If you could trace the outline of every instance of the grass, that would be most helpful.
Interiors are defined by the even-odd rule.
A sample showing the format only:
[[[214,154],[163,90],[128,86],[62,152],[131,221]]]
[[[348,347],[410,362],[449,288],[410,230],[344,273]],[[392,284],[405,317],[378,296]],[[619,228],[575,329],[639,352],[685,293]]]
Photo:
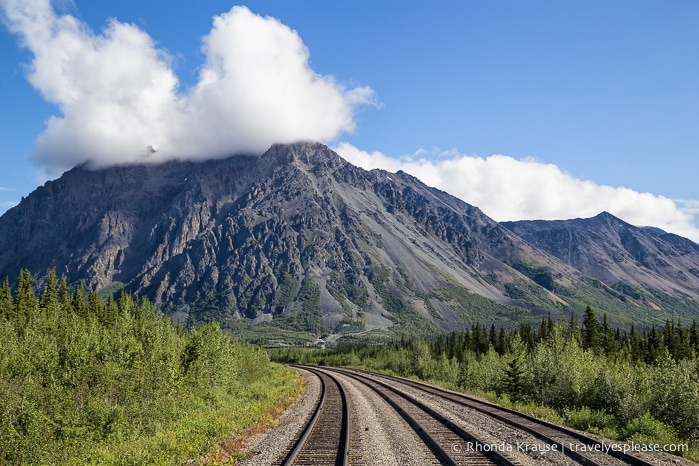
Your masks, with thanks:
[[[238,389],[232,390],[220,390],[205,399],[185,394],[170,401],[179,405],[172,414],[172,419],[154,424],[152,432],[142,431],[104,442],[78,456],[72,457],[62,464],[68,465],[140,465],[144,464],[163,465],[174,465],[193,459],[198,464],[221,464],[239,457],[244,438],[247,434],[271,425],[276,414],[294,402],[303,390],[301,380],[292,369],[274,363],[255,380]]]

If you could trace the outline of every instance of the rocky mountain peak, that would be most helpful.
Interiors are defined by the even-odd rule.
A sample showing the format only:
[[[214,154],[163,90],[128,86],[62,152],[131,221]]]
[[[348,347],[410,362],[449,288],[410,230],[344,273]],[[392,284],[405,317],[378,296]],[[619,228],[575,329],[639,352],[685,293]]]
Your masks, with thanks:
[[[624,283],[660,291],[679,298],[689,297],[699,300],[699,246],[689,240],[652,229],[635,227],[605,211],[590,219],[578,219],[567,221],[532,221],[502,222],[504,226],[527,241],[579,270],[584,274],[612,285]]]
[[[262,155],[241,155],[219,160],[124,166],[93,170],[80,166],[45,184],[0,218],[0,278],[16,278],[21,268],[29,268],[40,285],[52,268],[73,284],[81,283],[107,294],[123,288],[149,297],[165,312],[189,317],[195,322],[216,319],[231,327],[244,322],[270,326],[284,332],[340,335],[346,332],[405,331],[411,334],[463,327],[473,322],[537,320],[540,316],[586,305],[590,286],[583,274],[611,284],[621,282],[654,287],[674,296],[695,296],[699,287],[699,251],[681,238],[637,229],[604,212],[592,220],[548,222],[509,222],[506,229],[474,207],[403,172],[367,171],[352,165],[321,143],[302,142],[273,146]],[[646,305],[636,300],[628,309]]]

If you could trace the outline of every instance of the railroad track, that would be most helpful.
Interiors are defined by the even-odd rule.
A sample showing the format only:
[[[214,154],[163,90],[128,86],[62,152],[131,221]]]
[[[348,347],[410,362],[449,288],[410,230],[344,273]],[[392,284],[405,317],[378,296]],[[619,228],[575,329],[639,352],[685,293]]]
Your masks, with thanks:
[[[285,466],[318,465],[340,465],[344,466],[348,464],[350,421],[349,409],[347,397],[340,383],[330,374],[325,371],[308,367],[302,367],[318,376],[321,382],[321,395],[313,414],[294,446],[286,457],[280,464]]]
[[[531,434],[562,453],[579,463],[589,465],[601,465],[605,456],[611,456],[626,464],[645,466],[652,466],[652,464],[630,454],[616,449],[584,434],[505,408],[470,397],[466,395],[407,379],[396,377],[355,369],[350,370],[333,368],[332,370],[350,376],[359,377],[368,384],[374,384],[391,391],[409,396],[394,384],[403,384],[443,400],[447,400],[460,406],[475,410],[498,420],[508,425]],[[466,439],[470,443],[478,439]],[[394,382],[393,386],[385,381]],[[462,462],[456,464],[471,464]]]
[[[499,452],[477,447],[485,445],[481,440],[436,412],[415,398],[399,391],[388,385],[364,376],[343,371],[342,374],[365,385],[375,392],[397,411],[429,448],[439,464],[452,466],[461,465],[489,465],[512,466],[517,464]],[[465,441],[478,446],[474,449],[460,448]]]

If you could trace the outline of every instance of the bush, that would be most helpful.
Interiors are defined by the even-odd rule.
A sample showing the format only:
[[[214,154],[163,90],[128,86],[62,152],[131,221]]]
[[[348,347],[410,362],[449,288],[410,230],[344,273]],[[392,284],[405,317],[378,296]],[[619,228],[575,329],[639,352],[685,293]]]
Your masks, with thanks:
[[[653,381],[653,396],[650,402],[650,412],[653,417],[673,427],[682,438],[695,442],[699,440],[699,379],[699,363],[695,361],[675,361],[665,354],[658,366],[654,368]]]
[[[679,444],[680,441],[674,429],[660,421],[653,418],[649,412],[630,421],[621,431],[621,439],[630,443],[647,444]]]
[[[234,342],[214,323],[189,332],[175,328],[168,320],[158,316],[150,302],[123,294],[117,302],[101,303],[91,291],[87,303],[80,292],[62,302],[57,300],[58,293],[33,301],[26,290],[24,314],[14,312],[12,299],[0,300],[0,464],[177,464],[206,452],[222,438],[255,422],[297,390],[300,381],[292,370],[271,364],[265,349]]]
[[[616,437],[618,427],[617,422],[614,416],[602,410],[594,410],[586,406],[579,409],[565,411],[564,416],[565,424],[573,428],[592,432],[609,437]]]

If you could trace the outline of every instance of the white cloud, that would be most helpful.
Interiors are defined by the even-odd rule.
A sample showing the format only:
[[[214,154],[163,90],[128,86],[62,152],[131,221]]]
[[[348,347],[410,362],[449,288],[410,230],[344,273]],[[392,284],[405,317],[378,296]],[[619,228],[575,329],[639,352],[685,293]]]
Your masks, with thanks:
[[[648,193],[640,193],[627,188],[606,186],[575,178],[554,165],[531,159],[519,160],[505,155],[493,155],[487,158],[459,154],[455,151],[441,152],[437,150],[430,152],[419,150],[414,156],[395,159],[378,152],[370,153],[360,150],[348,143],[342,143],[333,149],[349,162],[367,169],[380,168],[393,172],[402,170],[415,176],[428,185],[441,189],[481,209],[492,218],[498,221],[535,219],[561,219],[593,217],[604,210],[632,224],[640,226],[654,226],[699,242],[699,229],[695,224],[695,217],[699,212],[699,201],[674,201],[668,198]]]
[[[34,57],[28,68],[28,79],[47,100],[57,105],[61,115],[49,118],[45,132],[38,137],[34,158],[49,174],[54,175],[81,162],[90,161],[96,167],[149,160],[160,161],[171,158],[203,159],[251,151],[262,151],[275,142],[290,142],[301,139],[326,141],[354,129],[354,110],[357,105],[374,103],[373,91],[366,87],[347,89],[329,77],[316,74],[308,65],[308,51],[297,33],[273,18],[257,16],[241,5],[213,19],[212,29],[203,39],[202,49],[206,57],[197,84],[184,93],[179,88],[179,80],[171,68],[169,55],[157,45],[149,35],[134,25],[121,23],[113,18],[99,35],[73,16],[56,14],[49,0],[0,0],[8,28],[20,37],[22,45],[31,51]],[[147,150],[147,146],[158,147],[157,153]]]
[[[690,200],[678,199],[674,201],[678,204],[680,210],[690,215],[694,216],[699,215],[699,200]]]

